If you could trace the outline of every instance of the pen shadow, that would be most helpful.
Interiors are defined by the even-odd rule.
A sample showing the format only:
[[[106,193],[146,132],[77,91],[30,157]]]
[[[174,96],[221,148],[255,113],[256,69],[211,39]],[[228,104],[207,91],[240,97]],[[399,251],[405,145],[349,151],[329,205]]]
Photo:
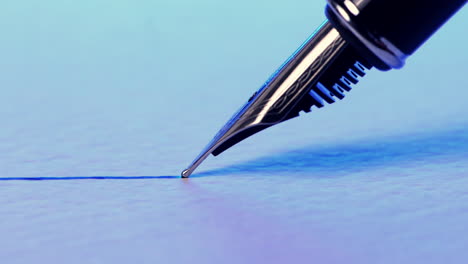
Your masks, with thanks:
[[[311,176],[316,175],[322,177],[326,175],[338,176],[354,172],[365,171],[375,168],[389,166],[397,167],[402,165],[441,162],[436,159],[447,161],[448,157],[459,156],[468,156],[468,128],[462,128],[440,131],[435,131],[397,137],[380,138],[371,140],[365,140],[330,146],[319,146],[313,145],[282,153],[269,155],[223,168],[205,171],[197,174],[198,177],[253,173],[270,174],[299,173],[303,173]]]

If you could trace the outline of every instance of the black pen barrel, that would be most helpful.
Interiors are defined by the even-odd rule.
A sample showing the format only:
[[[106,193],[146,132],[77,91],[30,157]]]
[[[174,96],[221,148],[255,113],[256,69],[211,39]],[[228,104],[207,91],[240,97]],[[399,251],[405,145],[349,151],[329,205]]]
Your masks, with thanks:
[[[376,64],[385,64],[380,67],[376,67],[385,70],[392,68],[398,68],[404,65],[393,64],[388,60],[381,58],[385,55],[379,54],[375,54],[375,47],[369,47],[369,43],[363,43],[363,39],[371,42],[378,48],[387,49],[395,55],[404,61],[404,57],[412,54],[434,33],[459,10],[464,6],[467,0],[329,0],[326,12],[327,16],[332,24],[344,35],[346,40],[358,47],[357,49],[365,53],[364,57],[370,57],[371,61],[376,60],[381,60]],[[369,56],[369,52],[374,53]]]

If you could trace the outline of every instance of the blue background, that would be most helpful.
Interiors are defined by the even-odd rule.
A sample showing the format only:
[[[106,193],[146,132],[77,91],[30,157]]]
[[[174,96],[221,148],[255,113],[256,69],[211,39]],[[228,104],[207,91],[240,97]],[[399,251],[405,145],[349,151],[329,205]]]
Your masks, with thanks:
[[[465,102],[468,94],[467,10],[462,10],[408,61],[405,69],[383,73],[373,69],[344,100],[269,129],[243,142],[216,158],[210,157],[200,168],[194,178],[183,180],[177,178],[180,172],[198,153],[224,123],[324,19],[324,1],[265,1],[161,0],[157,1],[103,0],[60,1],[4,0],[0,12],[0,123],[0,259],[5,263],[237,263],[459,263],[468,258],[468,107]],[[24,181],[25,177],[39,178],[43,181]]]

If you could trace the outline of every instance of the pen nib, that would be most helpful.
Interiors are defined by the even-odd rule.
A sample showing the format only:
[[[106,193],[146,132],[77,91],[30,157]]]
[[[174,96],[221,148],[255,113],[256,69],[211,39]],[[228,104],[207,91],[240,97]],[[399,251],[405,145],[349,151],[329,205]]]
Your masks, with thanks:
[[[182,178],[188,178],[199,165],[211,154],[216,156],[231,146],[256,133],[272,125],[260,123],[252,112],[255,108],[251,106],[259,102],[257,101],[255,95],[247,102],[247,104],[238,111],[224,126],[214,137],[211,141],[189,166],[189,167],[181,173]]]
[[[342,78],[341,86],[331,83],[343,69],[355,60],[354,52],[341,37],[337,32],[327,21],[312,35],[248,101],[223,127],[199,155],[182,174],[182,178],[188,178],[199,165],[211,154],[216,156],[237,143],[266,128],[298,116],[300,111],[310,112],[312,106],[323,107],[325,102],[330,103],[336,102],[334,98],[343,99],[345,90],[350,91],[349,84],[355,81],[355,77],[363,74],[364,66],[358,63],[352,66],[353,70],[348,71],[351,75],[347,78]],[[323,83],[318,81],[323,77]],[[337,56],[341,59],[336,60]]]

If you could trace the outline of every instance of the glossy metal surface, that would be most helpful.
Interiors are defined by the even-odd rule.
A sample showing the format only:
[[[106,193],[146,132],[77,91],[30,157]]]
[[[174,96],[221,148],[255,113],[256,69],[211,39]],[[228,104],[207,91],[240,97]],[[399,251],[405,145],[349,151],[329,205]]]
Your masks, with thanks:
[[[184,178],[189,177],[193,172],[210,153],[216,155],[233,145],[251,135],[270,126],[274,125],[290,118],[291,111],[304,96],[308,96],[311,85],[315,85],[319,79],[338,55],[346,48],[347,44],[341,37],[339,33],[326,21],[286,62],[265,84],[261,89],[257,91],[241,109],[233,116],[199,155],[182,174]]]

